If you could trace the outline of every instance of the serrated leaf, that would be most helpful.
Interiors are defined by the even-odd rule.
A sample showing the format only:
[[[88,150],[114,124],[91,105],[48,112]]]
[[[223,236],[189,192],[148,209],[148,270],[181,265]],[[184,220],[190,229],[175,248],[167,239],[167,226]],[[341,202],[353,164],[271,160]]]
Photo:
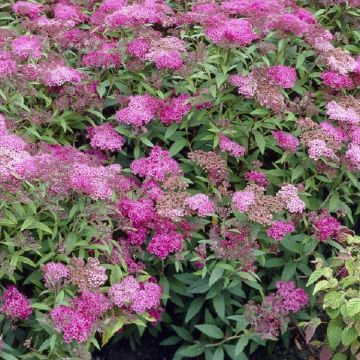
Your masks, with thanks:
[[[266,145],[266,141],[264,137],[260,132],[257,131],[253,131],[256,143],[262,155],[263,154],[264,154],[265,149]]]
[[[241,354],[249,342],[249,337],[247,335],[243,335],[237,342],[235,349],[235,356],[237,356]]]
[[[345,328],[342,333],[341,340],[343,345],[347,347],[355,340],[357,339],[358,335],[358,333],[355,327],[350,326],[350,327]]]
[[[306,285],[307,287],[314,283],[316,281],[321,277],[323,276],[325,272],[325,268],[321,268],[319,269],[314,271],[309,278],[307,283]]]
[[[196,357],[200,355],[204,352],[204,345],[200,344],[192,344],[194,345],[190,345],[185,348],[181,349],[178,351],[180,355],[192,358],[192,357]]]
[[[205,301],[203,297],[196,297],[191,303],[188,309],[186,314],[185,321],[187,323],[189,321],[199,312],[203,305]]]
[[[225,317],[225,301],[223,296],[221,293],[212,299],[213,305],[218,316],[222,319],[226,318]]]
[[[177,139],[171,146],[169,151],[172,156],[176,155],[179,152],[186,146],[187,142],[188,141],[184,138],[182,137],[178,139]]]
[[[211,286],[216,282],[223,276],[224,270],[223,268],[219,267],[215,267],[212,272],[210,276],[209,282],[209,286]]]
[[[347,310],[348,316],[354,316],[360,312],[360,298],[352,298],[354,299],[350,299],[347,304]]]
[[[219,339],[220,339],[224,338],[224,334],[222,330],[216,326],[214,325],[203,324],[201,325],[196,325],[194,326],[204,334],[212,338]]]
[[[328,325],[327,330],[327,337],[331,350],[335,350],[340,343],[341,342],[342,328],[342,322],[340,318],[334,318],[336,319],[331,319]]]
[[[223,360],[224,358],[224,351],[222,347],[218,347],[212,357],[212,360]]]

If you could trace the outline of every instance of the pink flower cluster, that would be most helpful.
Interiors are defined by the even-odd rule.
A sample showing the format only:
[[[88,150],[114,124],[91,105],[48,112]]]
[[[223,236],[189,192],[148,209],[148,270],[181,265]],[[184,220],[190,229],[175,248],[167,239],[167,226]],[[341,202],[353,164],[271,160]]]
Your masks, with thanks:
[[[299,198],[298,194],[298,190],[294,185],[288,184],[283,186],[282,186],[280,190],[278,191],[277,196],[278,197],[285,203],[287,210],[291,213],[301,213],[304,211],[305,207],[305,203]]]
[[[181,234],[174,232],[161,232],[154,235],[150,241],[148,248],[149,253],[155,255],[163,260],[168,257],[170,253],[176,252],[180,252],[183,247],[183,242],[184,238]]]
[[[0,313],[4,313],[7,316],[13,319],[20,319],[24,320],[28,318],[32,313],[32,309],[29,301],[24,295],[19,292],[15,286],[11,285],[7,287],[7,288],[2,295],[0,299]]]
[[[180,123],[185,115],[189,112],[191,108],[191,104],[189,102],[189,96],[184,94],[177,97],[171,98],[167,98],[163,103],[160,109],[159,116],[160,120],[167,126],[173,123]]]
[[[281,241],[284,237],[285,235],[290,233],[294,231],[295,227],[293,223],[279,220],[276,220],[267,231],[267,235],[277,241]]]
[[[90,139],[90,143],[93,148],[98,148],[102,150],[116,151],[120,151],[126,140],[122,136],[117,133],[110,123],[104,123],[104,124],[97,126],[88,127],[87,132],[88,136]]]
[[[122,123],[135,126],[140,127],[145,125],[155,118],[159,109],[159,102],[154,97],[147,95],[138,95],[134,96],[129,96],[129,103],[127,107],[120,110],[116,113],[117,120]]]
[[[143,126],[147,124],[156,117],[159,117],[162,122],[167,126],[173,123],[180,123],[183,118],[191,109],[191,105],[189,102],[189,95],[183,94],[177,97],[171,97],[161,100],[148,95],[138,96],[133,96],[129,98],[129,103],[127,107],[119,110],[116,114],[118,122],[139,127]]]
[[[209,197],[203,194],[198,194],[190,197],[185,200],[185,205],[187,205],[191,210],[196,211],[197,211],[198,215],[202,217],[207,215],[212,214],[215,212],[215,206],[213,202],[209,199]]]
[[[342,226],[340,222],[335,218],[330,215],[328,211],[323,210],[320,215],[313,220],[313,224],[315,228],[315,234],[318,239],[322,241],[325,241],[329,239],[337,239],[340,234]]]
[[[251,24],[248,20],[242,19],[227,19],[222,16],[219,16],[208,20],[208,24],[205,28],[205,34],[216,44],[223,46],[235,45],[236,46],[245,46],[258,39],[258,35],[254,31]]]
[[[276,131],[272,132],[273,137],[275,138],[279,146],[283,149],[292,153],[295,153],[300,142],[299,141],[296,137],[289,133],[288,133],[281,131]]]
[[[111,308],[111,304],[105,295],[101,293],[93,293],[85,290],[80,296],[72,300],[71,306],[62,305],[53,309],[50,314],[56,330],[63,333],[63,337],[65,342],[69,343],[75,340],[80,343],[87,341],[95,329],[95,324],[103,314]]]
[[[276,285],[277,290],[277,294],[281,296],[283,301],[282,305],[285,311],[296,313],[302,309],[303,307],[307,305],[308,301],[308,296],[304,290],[300,288],[296,288],[295,284],[292,282],[277,282]]]
[[[37,59],[42,56],[42,40],[40,37],[32,35],[24,35],[18,37],[11,42],[11,47],[13,54],[20,57],[22,59],[32,58]]]
[[[76,83],[81,81],[82,77],[81,73],[77,70],[69,67],[63,66],[56,66],[54,67],[48,67],[43,76],[43,81],[45,85],[50,86],[60,86],[66,83],[67,82],[72,82]]]
[[[352,124],[359,124],[360,122],[360,115],[352,108],[346,108],[340,105],[335,101],[330,101],[326,106],[327,113],[331,119],[336,121]]]
[[[156,146],[151,150],[150,156],[146,158],[135,160],[131,163],[131,169],[133,174],[149,179],[153,179],[159,181],[164,181],[167,176],[171,175],[180,176],[182,175],[182,171],[179,165],[175,160],[171,158],[170,153],[166,150],[162,150],[160,147]]]
[[[222,151],[227,152],[233,156],[236,157],[240,157],[244,156],[245,152],[246,151],[244,147],[238,144],[238,143],[223,135],[220,135],[219,142],[220,148]]]
[[[333,150],[328,147],[325,141],[317,139],[308,142],[308,150],[309,156],[311,159],[318,160],[322,157],[332,159],[336,157],[336,156]]]
[[[67,266],[61,263],[50,262],[45,265],[44,265],[42,269],[44,273],[44,278],[46,287],[51,288],[56,287],[56,286],[61,284],[63,280],[68,278],[69,274],[69,270],[68,270]]]
[[[234,193],[232,200],[237,210],[242,213],[248,211],[249,207],[255,202],[255,194],[251,191],[240,191]]]
[[[286,66],[281,65],[277,65],[272,67],[271,67],[267,70],[267,74],[270,80],[271,81],[282,88],[293,88],[297,80],[296,70],[294,68]]]
[[[88,67],[103,68],[107,69],[108,68],[113,67],[117,68],[121,66],[121,57],[117,49],[117,43],[102,43],[100,47],[97,50],[86,53],[82,58],[82,64]]]
[[[349,89],[353,88],[354,85],[352,80],[350,76],[346,74],[340,74],[334,71],[326,71],[321,75],[321,79],[322,79],[325,85],[329,86],[334,89]]]
[[[261,187],[266,188],[269,186],[269,181],[265,174],[261,172],[254,170],[250,171],[245,172],[244,176],[246,180],[250,182],[254,182],[256,184]]]
[[[121,282],[112,285],[109,291],[109,296],[111,300],[117,307],[124,308],[128,308],[137,313],[142,313],[158,307],[160,303],[160,299],[162,291],[161,288],[158,284],[151,282],[139,283],[132,275],[125,277]]]

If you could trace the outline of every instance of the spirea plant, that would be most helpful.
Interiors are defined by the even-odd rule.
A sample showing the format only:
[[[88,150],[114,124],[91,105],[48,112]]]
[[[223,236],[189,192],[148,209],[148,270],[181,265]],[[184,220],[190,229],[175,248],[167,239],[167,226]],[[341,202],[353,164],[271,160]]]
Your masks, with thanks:
[[[90,359],[95,350],[122,339],[137,347],[145,331],[162,338],[162,345],[176,346],[175,360],[190,358],[246,360],[262,346],[271,349],[278,340],[288,347],[300,330],[299,323],[310,324],[313,331],[323,313],[316,299],[321,291],[334,298],[347,291],[333,284],[312,293],[308,287],[322,276],[331,282],[330,270],[317,277],[320,258],[324,264],[346,246],[347,236],[359,230],[360,108],[359,0],[195,0],[191,2],[171,0],[58,0],[4,1],[0,5],[0,357],[6,359]],[[354,338],[329,347],[338,360],[357,339],[356,327],[343,313],[335,315],[327,310],[329,317]],[[352,302],[356,295],[343,295],[342,300]],[[349,349],[355,357],[358,348]]]

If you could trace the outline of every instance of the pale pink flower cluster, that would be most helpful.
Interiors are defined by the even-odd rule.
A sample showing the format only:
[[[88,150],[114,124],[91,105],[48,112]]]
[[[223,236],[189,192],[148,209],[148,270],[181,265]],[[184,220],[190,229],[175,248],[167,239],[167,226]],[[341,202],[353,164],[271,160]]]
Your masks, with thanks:
[[[346,123],[353,124],[359,124],[360,122],[360,117],[356,111],[352,108],[345,108],[337,103],[336,101],[330,101],[326,106],[327,113],[329,117],[333,120]]]
[[[228,78],[230,83],[238,88],[238,93],[243,95],[247,98],[251,98],[255,96],[255,92],[257,87],[257,84],[254,78],[251,74],[250,74],[246,76],[240,75],[232,75]]]
[[[312,140],[307,143],[309,156],[312,159],[316,161],[323,157],[326,158],[332,159],[336,158],[336,156],[333,150],[328,147],[325,141],[318,139],[314,139],[316,140]]]
[[[273,131],[272,134],[273,136],[276,140],[279,146],[283,149],[292,153],[295,153],[300,142],[299,141],[296,137],[289,133],[282,131]]]
[[[135,160],[131,164],[131,169],[133,174],[143,177],[160,181],[164,181],[166,177],[170,175],[181,176],[182,172],[181,168],[175,160],[171,158],[170,153],[166,150],[162,150],[159,146],[155,146],[151,151],[150,155],[151,156]]]
[[[190,197],[185,200],[185,205],[186,205],[193,211],[197,211],[198,215],[202,217],[207,216],[205,215],[213,214],[215,211],[215,206],[213,202],[209,199],[209,197],[204,194],[197,194]]]
[[[288,184],[283,186],[282,186],[280,190],[278,191],[277,196],[278,197],[285,203],[287,210],[291,213],[302,213],[305,209],[305,203],[299,198],[298,194],[298,190],[294,185]]]
[[[68,82],[75,82],[73,83],[81,82],[82,77],[81,73],[77,70],[69,67],[59,65],[54,67],[48,67],[45,72],[43,76],[43,81],[45,85],[50,86],[60,86]]]
[[[166,18],[166,13],[172,13],[173,11],[169,6],[164,3],[160,1],[154,0],[145,0],[145,1],[129,5],[122,6],[123,2],[121,1],[119,6],[117,10],[110,15],[105,18],[105,23],[113,29],[119,27],[127,27],[131,26],[148,24],[160,24],[164,22]]]
[[[90,138],[90,143],[93,148],[98,148],[102,150],[116,151],[120,151],[125,142],[124,137],[118,134],[114,128],[112,127],[110,123],[104,123],[104,124],[97,126],[88,127],[87,130],[88,137]]]
[[[114,193],[114,182],[119,174],[121,169],[120,165],[116,164],[105,167],[106,166],[100,166],[96,167],[80,163],[75,163],[72,168],[70,175],[69,183],[73,189],[81,193],[85,193],[91,197],[98,199],[110,199]]]
[[[123,308],[128,308],[137,313],[142,313],[158,307],[160,303],[161,292],[162,292],[161,288],[157,283],[147,282],[142,284],[137,281],[132,275],[125,277],[121,282],[112,285],[109,291],[110,300],[118,307]]]
[[[72,5],[67,5],[69,4],[59,2],[55,5],[54,10],[54,15],[55,19],[64,21],[69,20],[73,21],[75,23],[80,23],[84,22],[87,18],[81,11],[80,7],[79,7]]]
[[[340,142],[349,140],[348,139],[348,136],[344,130],[339,127],[334,126],[333,124],[327,121],[325,121],[320,124],[320,128],[327,134],[333,137],[335,140]]]
[[[32,313],[32,309],[29,301],[24,295],[19,292],[15,286],[11,285],[6,288],[0,299],[0,312],[13,319],[20,319],[24,320],[28,318]]]
[[[121,66],[121,56],[118,51],[117,47],[117,43],[113,42],[114,43],[102,43],[98,50],[88,52],[82,56],[82,61],[81,59],[83,65],[88,67],[103,68],[108,68],[113,67],[117,68]]]
[[[251,191],[238,191],[240,192],[235,192],[232,198],[232,200],[237,210],[242,213],[248,211],[249,207],[253,204],[255,203],[255,194]]]
[[[129,96],[129,103],[127,107],[119,110],[116,114],[117,119],[120,123],[124,123],[130,125],[140,127],[148,123],[156,117],[160,105],[157,99],[151,96],[147,95],[138,95],[134,96]]]
[[[345,154],[346,159],[348,162],[351,168],[355,169],[355,171],[360,171],[360,145],[352,143],[347,150]]]
[[[61,263],[50,262],[43,266],[42,270],[44,273],[44,278],[46,287],[51,288],[55,286],[60,285],[64,279],[67,279],[69,275],[69,271],[66,265],[65,265]]]
[[[219,140],[219,145],[221,150],[230,154],[235,157],[241,157],[245,155],[245,148],[236,142],[231,140],[231,139],[223,135],[220,135]]]

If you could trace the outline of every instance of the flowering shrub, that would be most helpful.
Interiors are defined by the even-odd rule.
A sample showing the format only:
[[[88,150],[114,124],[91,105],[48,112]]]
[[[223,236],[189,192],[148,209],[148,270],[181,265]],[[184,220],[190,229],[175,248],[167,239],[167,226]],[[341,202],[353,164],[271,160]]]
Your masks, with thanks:
[[[344,247],[340,247],[334,256],[326,260],[320,258],[316,259],[316,268],[309,278],[307,285],[313,287],[313,294],[321,294],[322,305],[324,310],[328,316],[326,323],[327,328],[325,341],[321,344],[321,353],[322,359],[356,359],[359,355],[360,344],[358,340],[359,336],[359,323],[358,318],[360,311],[360,301],[358,289],[359,279],[359,246],[360,240],[358,236],[347,236],[343,243]],[[308,323],[304,323],[307,341],[310,342],[317,328],[321,323],[321,319],[315,318]]]
[[[161,344],[178,346],[173,359],[201,356],[207,359],[245,359],[259,348],[280,337],[286,345],[291,341],[290,322],[309,321],[317,308],[305,285],[314,268],[313,259],[330,257],[359,222],[360,129],[359,82],[360,71],[358,18],[360,4],[358,0],[236,0],[183,2],[156,0],[106,0],[6,1],[0,7],[0,255],[1,263],[0,320],[1,358],[91,358],[92,351],[124,337],[135,346],[147,327],[154,334],[170,334]]]

